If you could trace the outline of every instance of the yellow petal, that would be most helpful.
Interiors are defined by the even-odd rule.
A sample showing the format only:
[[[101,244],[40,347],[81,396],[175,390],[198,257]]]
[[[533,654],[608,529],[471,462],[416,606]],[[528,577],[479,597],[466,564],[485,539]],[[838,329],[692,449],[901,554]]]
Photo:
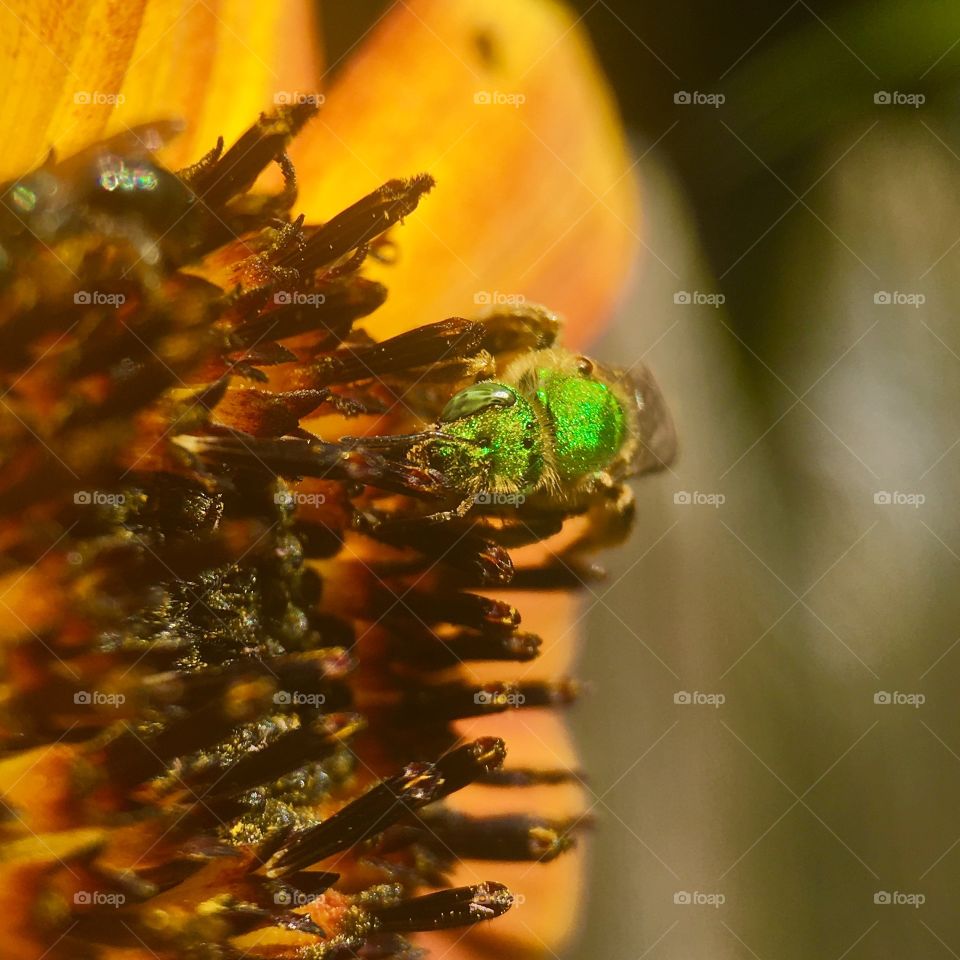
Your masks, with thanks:
[[[312,91],[318,73],[313,47],[316,35],[309,0],[262,3],[255,0],[5,0],[0,6],[0,114],[3,118],[4,149],[0,162],[0,179],[9,179],[42,162],[51,147],[66,155],[101,135],[160,118],[184,118],[189,129],[172,147],[167,159],[173,166],[190,161],[214,144],[218,133],[233,139],[263,110],[272,106],[276,94]]]
[[[0,88],[0,114],[3,118],[4,149],[0,161],[0,179],[6,179],[40,163],[52,145],[81,144],[99,133],[113,108],[105,98],[117,94],[134,46],[145,3],[139,2],[124,4],[103,0],[7,0],[0,8],[0,59],[4,81]],[[94,94],[102,95],[104,101],[94,103]],[[88,94],[91,103],[77,103]]]
[[[636,198],[630,163],[611,98],[582,32],[567,9],[546,0],[412,0],[396,6],[358,51],[328,94],[325,108],[299,139],[292,150],[301,182],[300,207],[312,218],[325,219],[387,179],[425,171],[435,175],[438,185],[397,233],[401,258],[395,267],[372,267],[369,272],[389,286],[390,298],[370,324],[382,336],[445,316],[476,314],[485,301],[512,296],[545,303],[568,317],[568,341],[579,339],[609,312],[634,254]]]
[[[277,99],[314,92],[318,77],[317,32],[309,0],[284,0],[267,3],[257,0],[190,0],[178,3],[150,2],[122,90],[126,98],[113,120],[110,131],[163,116],[178,116],[188,120],[187,133],[174,144],[175,158],[165,157],[173,166],[195,160],[223,135],[228,145],[250,126],[261,111],[272,108]]]

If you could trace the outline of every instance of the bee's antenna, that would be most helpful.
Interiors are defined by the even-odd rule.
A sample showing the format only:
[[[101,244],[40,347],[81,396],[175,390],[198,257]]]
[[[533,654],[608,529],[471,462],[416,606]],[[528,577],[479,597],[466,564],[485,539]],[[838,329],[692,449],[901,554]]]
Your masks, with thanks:
[[[476,440],[449,434],[440,431],[436,431],[429,435],[434,439],[463,444],[476,447],[481,447],[484,445]]]
[[[353,447],[387,447],[425,442],[442,441],[465,444],[476,447],[483,446],[478,441],[445,433],[441,431],[426,431],[420,433],[396,435],[372,436],[368,437],[360,436],[346,436],[340,438],[339,443],[344,446]]]
[[[426,432],[422,433],[373,436],[344,436],[339,439],[339,444],[346,447],[387,447],[400,445],[406,443],[413,443],[427,439],[432,434]]]

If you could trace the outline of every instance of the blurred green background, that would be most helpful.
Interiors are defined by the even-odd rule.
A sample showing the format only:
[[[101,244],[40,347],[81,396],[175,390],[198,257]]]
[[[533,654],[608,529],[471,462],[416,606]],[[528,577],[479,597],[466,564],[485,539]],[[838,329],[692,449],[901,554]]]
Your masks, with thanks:
[[[585,925],[570,957],[808,960],[960,956],[960,823],[960,703],[953,680],[960,665],[960,531],[954,506],[960,457],[960,4],[947,2],[676,2],[668,4],[578,0],[577,5],[615,87],[640,160],[647,246],[628,306],[595,351],[598,356],[642,356],[656,372],[676,414],[683,452],[675,470],[638,485],[640,523],[631,543],[605,560],[610,580],[591,588],[588,639],[581,670],[594,692],[572,715],[591,779],[595,832]],[[389,4],[326,4],[326,41],[335,60]]]

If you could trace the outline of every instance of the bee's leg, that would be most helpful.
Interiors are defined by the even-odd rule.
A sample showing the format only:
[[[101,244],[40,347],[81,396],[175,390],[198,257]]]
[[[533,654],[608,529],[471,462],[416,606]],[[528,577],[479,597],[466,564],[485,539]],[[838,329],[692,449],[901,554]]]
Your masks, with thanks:
[[[635,499],[632,489],[625,483],[614,482],[607,474],[601,474],[595,480],[589,509],[586,514],[587,524],[583,533],[565,549],[565,553],[577,553],[615,546],[624,542],[630,532],[635,514]]]
[[[631,489],[604,475],[593,479],[579,493],[587,502],[586,510],[571,507],[567,512],[555,514],[558,524],[579,513],[580,517],[578,521],[586,520],[584,528],[572,541],[550,552],[550,556],[541,565],[518,568],[509,587],[518,589],[557,590],[575,590],[606,577],[606,571],[584,556],[603,547],[614,546],[624,541],[629,533],[634,513],[634,501]]]
[[[474,507],[475,503],[474,495],[471,495],[461,501],[455,508],[437,512],[418,518],[416,522],[427,523],[438,523],[461,519]]]
[[[475,498],[471,495],[460,501],[455,507],[413,517],[395,517],[377,518],[374,522],[368,515],[360,522],[358,528],[376,534],[389,536],[412,532],[440,524],[461,519],[465,516],[475,504]]]
[[[535,514],[527,512],[517,519],[510,517],[499,517],[503,522],[499,524],[490,521],[489,517],[476,525],[476,531],[496,544],[508,548],[518,548],[548,539],[561,531],[567,514],[555,512],[539,512]]]

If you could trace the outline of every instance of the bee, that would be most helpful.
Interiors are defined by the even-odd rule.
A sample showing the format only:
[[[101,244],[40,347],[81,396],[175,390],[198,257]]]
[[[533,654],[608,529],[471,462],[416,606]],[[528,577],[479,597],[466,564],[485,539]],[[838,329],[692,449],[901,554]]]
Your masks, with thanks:
[[[195,259],[267,220],[286,217],[297,193],[292,165],[284,152],[288,142],[318,109],[312,102],[283,107],[271,114],[265,114],[226,152],[222,140],[194,165],[175,172],[165,168],[154,156],[180,132],[180,124],[169,120],[135,126],[62,159],[51,153],[40,167],[13,181],[0,184],[0,268],[7,252],[53,243],[91,230],[109,237],[122,237],[133,242],[147,262],[154,263],[161,254],[174,264]],[[247,194],[261,173],[272,163],[278,164],[285,185],[277,195]]]
[[[325,386],[385,378],[388,385],[399,370],[420,371],[413,387],[405,392],[404,408],[427,425],[415,432],[341,437],[335,443],[314,437],[286,437],[253,447],[253,438],[178,438],[178,444],[195,454],[272,465],[283,477],[350,477],[360,497],[367,486],[388,493],[385,509],[377,493],[354,512],[354,529],[386,538],[437,523],[464,520],[482,527],[478,532],[502,546],[518,546],[553,535],[569,516],[588,514],[585,534],[574,542],[576,549],[620,542],[629,530],[634,505],[628,478],[668,468],[676,456],[676,434],[662,394],[649,369],[638,363],[626,370],[609,368],[557,345],[561,320],[543,306],[527,305],[520,308],[494,312],[475,322],[455,318],[404,333],[384,342],[342,347],[319,373]],[[388,498],[397,493],[441,501],[425,513]],[[466,375],[481,378],[457,390]]]
[[[625,481],[632,476],[667,468],[674,460],[677,448],[675,431],[662,394],[648,368],[638,365],[628,371],[607,368],[584,356],[553,346],[518,355],[496,379],[482,380],[460,390],[449,399],[436,422],[408,452],[408,461],[440,471],[462,498],[456,508],[433,515],[437,520],[463,516],[475,507],[522,506],[524,512],[568,514],[590,510],[606,519],[600,539],[608,543],[629,526],[634,501]]]
[[[178,130],[175,124],[167,122],[133,128],[63,159],[56,158],[52,153],[40,167],[12,182],[0,185],[0,238],[10,242],[33,237],[46,245],[95,225],[107,233],[130,232],[128,220],[157,236],[186,214],[195,199],[183,181],[154,161],[152,153],[169,141]]]

